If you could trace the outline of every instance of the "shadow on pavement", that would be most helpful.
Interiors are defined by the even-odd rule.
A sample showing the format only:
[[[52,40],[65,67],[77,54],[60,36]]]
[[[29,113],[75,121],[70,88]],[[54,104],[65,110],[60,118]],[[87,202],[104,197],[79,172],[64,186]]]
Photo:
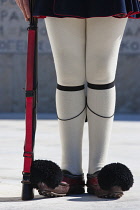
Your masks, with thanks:
[[[37,195],[39,196],[35,196],[33,200],[26,201],[22,201],[21,198],[22,197],[2,197],[0,198],[0,202],[29,202],[37,200],[46,199],[51,199],[49,198],[44,197]]]
[[[117,199],[109,199],[103,198],[99,198],[93,195],[88,195],[90,194],[86,193],[83,195],[78,195],[76,196],[77,195],[71,196],[75,198],[70,198],[70,197],[69,195],[67,201],[82,202],[93,202],[98,201],[96,202],[103,201],[113,201]]]
[[[79,202],[93,202],[98,201],[96,202],[105,201],[112,201],[117,199],[107,199],[99,198],[93,195],[88,195],[90,194],[86,193],[83,195],[79,195],[65,196],[66,199],[67,197],[66,202],[68,201]],[[59,199],[59,197],[54,198],[50,198],[39,196],[41,195],[36,195],[33,200],[26,201],[22,201],[21,198],[22,197],[2,197],[0,198],[0,202],[28,202],[45,199]],[[60,198],[62,198],[61,196]]]

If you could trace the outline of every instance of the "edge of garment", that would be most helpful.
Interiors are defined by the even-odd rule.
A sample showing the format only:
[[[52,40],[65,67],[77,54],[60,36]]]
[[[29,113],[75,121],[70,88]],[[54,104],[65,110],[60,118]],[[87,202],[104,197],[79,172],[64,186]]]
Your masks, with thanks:
[[[88,0],[88,4],[87,5],[87,0],[73,0],[75,1],[69,0],[35,0],[33,11],[33,17],[39,18],[54,17],[65,18],[63,17],[79,18],[83,19],[87,18],[102,17],[107,17],[112,16],[116,18],[125,18],[127,17],[133,19],[140,19],[140,2],[137,0],[105,0],[107,1],[102,0],[98,1]],[[100,10],[95,9],[100,7]]]

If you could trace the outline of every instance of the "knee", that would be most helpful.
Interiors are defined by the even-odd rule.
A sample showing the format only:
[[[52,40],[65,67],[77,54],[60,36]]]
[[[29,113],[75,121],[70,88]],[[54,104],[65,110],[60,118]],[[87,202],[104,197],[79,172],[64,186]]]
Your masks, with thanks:
[[[87,82],[95,84],[106,84],[111,82],[114,81],[116,72],[117,65],[117,61],[116,57],[114,57],[107,55],[99,55],[98,58],[93,56],[91,60],[90,58],[87,63],[86,70],[86,78]]]
[[[81,74],[79,69],[79,72],[78,69],[68,66],[68,67],[60,71],[57,71],[57,83],[64,86],[77,86],[85,84],[85,74],[81,69]]]
[[[72,59],[64,56],[62,60],[62,62],[61,63],[59,58],[59,63],[56,63],[55,61],[56,67],[55,65],[56,69],[57,83],[66,86],[76,86],[84,84],[86,79],[85,76],[85,66],[84,62],[78,59],[79,58],[74,58]]]

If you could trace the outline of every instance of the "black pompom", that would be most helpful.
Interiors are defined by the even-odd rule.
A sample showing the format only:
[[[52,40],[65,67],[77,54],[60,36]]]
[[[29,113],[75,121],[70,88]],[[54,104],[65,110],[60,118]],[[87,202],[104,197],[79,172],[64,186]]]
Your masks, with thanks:
[[[98,175],[98,182],[100,186],[103,190],[108,190],[112,187],[115,186],[119,186],[121,187],[123,191],[125,191],[129,190],[132,186],[134,182],[133,176],[130,170],[124,165],[120,163],[112,163],[107,165],[102,168]]]
[[[59,166],[55,163],[51,161],[45,160],[34,160],[31,167],[31,175],[30,177],[31,183],[33,186],[33,187],[38,189],[37,183],[38,184],[40,182],[44,182],[48,187],[53,188],[53,189],[59,185],[62,180],[62,172]]]

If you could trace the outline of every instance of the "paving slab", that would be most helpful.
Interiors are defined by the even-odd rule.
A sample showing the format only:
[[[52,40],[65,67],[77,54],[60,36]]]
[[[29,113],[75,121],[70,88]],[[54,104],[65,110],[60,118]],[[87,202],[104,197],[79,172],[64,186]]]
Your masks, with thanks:
[[[134,177],[134,186],[128,191],[124,192],[124,196],[117,200],[103,199],[97,198],[96,196],[85,194],[83,195],[67,196],[59,198],[45,198],[39,195],[35,189],[35,199],[31,201],[21,201],[21,184],[23,164],[23,150],[25,135],[25,121],[23,115],[24,114],[15,116],[7,114],[3,115],[0,115],[0,140],[1,144],[0,149],[0,210],[24,210],[29,209],[38,210],[42,209],[55,210],[60,210],[64,209],[71,210],[75,209],[80,210],[95,210],[99,209],[103,210],[124,210],[128,209],[135,210],[140,210],[140,170],[139,166],[140,154],[140,120],[139,122],[140,116],[128,116],[124,118],[121,116],[116,116],[116,120],[114,120],[107,163],[118,162],[122,163],[128,166],[132,172]],[[36,139],[35,150],[35,159],[47,159],[56,162],[59,166],[61,162],[61,149],[58,125],[58,121],[53,116],[48,119],[40,115],[37,124]],[[88,163],[88,124],[85,122],[83,140],[83,170],[86,178]]]

